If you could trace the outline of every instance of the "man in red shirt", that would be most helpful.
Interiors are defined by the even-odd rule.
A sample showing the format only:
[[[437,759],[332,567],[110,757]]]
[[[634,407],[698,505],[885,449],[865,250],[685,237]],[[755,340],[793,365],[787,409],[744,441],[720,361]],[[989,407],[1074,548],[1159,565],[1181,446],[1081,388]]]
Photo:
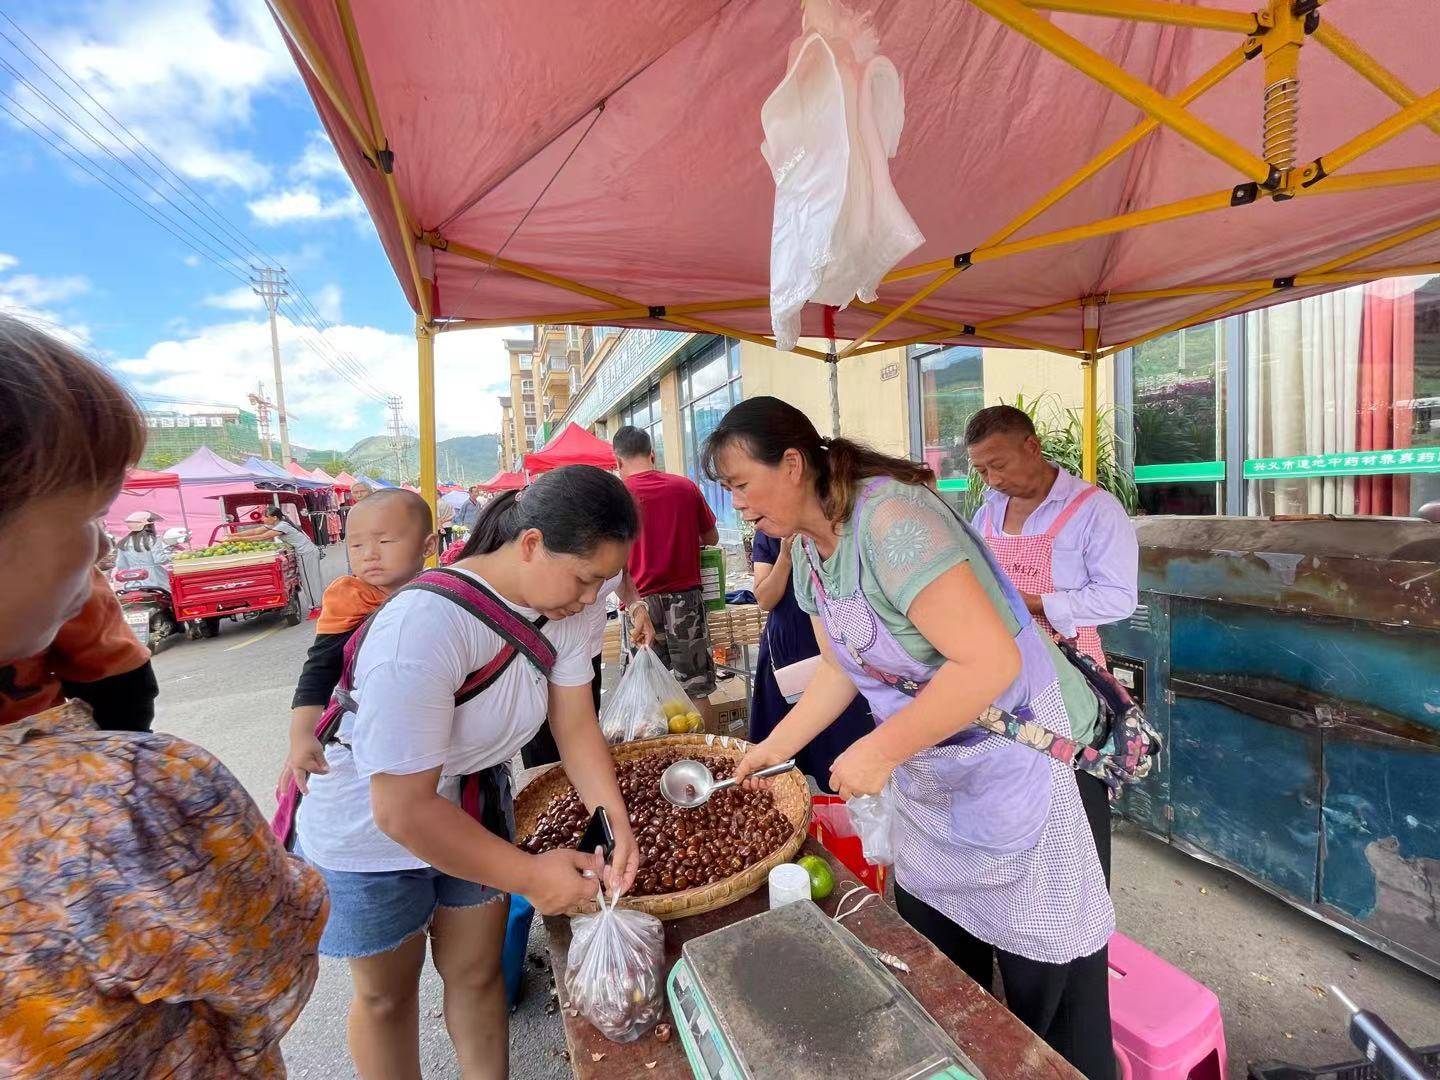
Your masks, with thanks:
[[[640,597],[646,602],[655,630],[653,649],[693,698],[707,696],[715,690],[715,670],[708,640],[706,612],[701,586],[700,548],[718,542],[716,519],[697,486],[688,478],[657,470],[649,434],[628,425],[617,432],[612,443],[619,466],[619,474],[638,506],[641,524],[640,536],[631,550],[627,570]]]

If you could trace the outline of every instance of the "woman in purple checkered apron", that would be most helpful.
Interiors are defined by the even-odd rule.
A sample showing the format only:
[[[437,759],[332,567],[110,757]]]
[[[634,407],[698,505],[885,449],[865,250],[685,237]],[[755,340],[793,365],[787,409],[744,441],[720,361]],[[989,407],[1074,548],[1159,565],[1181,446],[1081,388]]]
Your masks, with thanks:
[[[740,763],[741,774],[793,755],[837,718],[857,689],[867,698],[878,726],[835,761],[829,785],[845,797],[887,791],[894,815],[891,836],[899,913],[987,989],[998,959],[1008,1008],[1088,1077],[1113,1078],[1106,951],[1115,916],[1071,769],[1024,744],[978,729],[973,720],[992,705],[1014,715],[1040,736],[1088,727],[1098,705],[1089,689],[1035,625],[1019,595],[979,539],[928,487],[934,476],[927,467],[882,455],[845,439],[822,439],[802,412],[776,398],[750,398],[729,412],[707,442],[704,467],[729,488],[737,511],[771,534],[797,533],[794,582],[797,600],[815,619],[824,661],[792,713]]]

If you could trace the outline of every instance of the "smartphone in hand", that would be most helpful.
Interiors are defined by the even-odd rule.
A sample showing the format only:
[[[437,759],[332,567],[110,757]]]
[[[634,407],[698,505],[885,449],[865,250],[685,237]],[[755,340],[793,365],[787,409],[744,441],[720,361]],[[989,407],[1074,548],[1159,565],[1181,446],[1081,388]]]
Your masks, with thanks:
[[[577,845],[579,851],[589,854],[594,852],[598,848],[602,849],[604,858],[607,863],[613,858],[615,843],[613,831],[605,808],[601,806],[596,808],[585,831]]]

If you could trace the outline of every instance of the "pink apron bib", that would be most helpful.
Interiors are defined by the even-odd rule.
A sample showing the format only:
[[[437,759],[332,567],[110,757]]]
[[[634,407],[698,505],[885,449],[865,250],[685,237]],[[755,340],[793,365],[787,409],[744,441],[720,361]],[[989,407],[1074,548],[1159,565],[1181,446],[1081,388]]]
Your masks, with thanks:
[[[1090,486],[1071,501],[1045,533],[1036,535],[1011,535],[1003,533],[1003,518],[998,529],[993,519],[999,504],[985,515],[984,539],[1002,568],[1018,589],[1029,594],[1042,596],[1055,591],[1053,576],[1053,557],[1056,538],[1083,504],[1100,489]],[[1076,645],[1078,651],[1090,656],[1104,669],[1106,665],[1102,644],[1096,626],[1077,626]],[[1059,636],[1044,616],[1033,616],[1038,625],[1054,637]]]

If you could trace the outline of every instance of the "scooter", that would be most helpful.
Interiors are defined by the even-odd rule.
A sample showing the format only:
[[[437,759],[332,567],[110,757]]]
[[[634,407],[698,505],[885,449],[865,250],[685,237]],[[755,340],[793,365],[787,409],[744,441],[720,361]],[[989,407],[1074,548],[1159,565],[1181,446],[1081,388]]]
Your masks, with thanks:
[[[141,644],[147,646],[153,654],[165,640],[177,633],[180,627],[175,618],[171,595],[168,590],[146,583],[148,575],[144,569],[116,570],[113,575],[113,584],[127,623]]]

